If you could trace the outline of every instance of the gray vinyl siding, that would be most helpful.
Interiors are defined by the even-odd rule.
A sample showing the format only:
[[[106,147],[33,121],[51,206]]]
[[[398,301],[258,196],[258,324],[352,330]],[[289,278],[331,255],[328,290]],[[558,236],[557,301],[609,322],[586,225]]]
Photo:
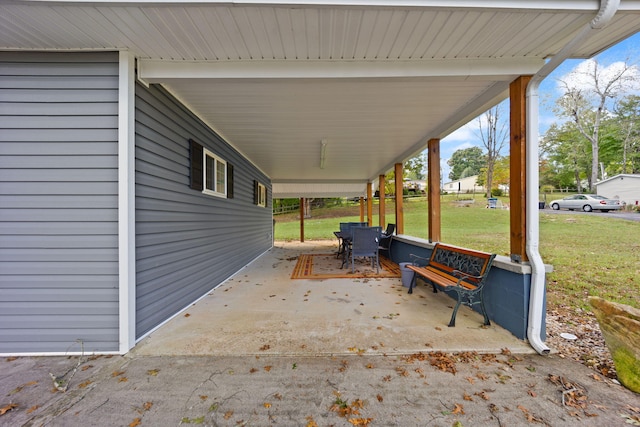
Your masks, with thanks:
[[[0,296],[0,353],[28,353],[81,351],[78,339],[82,341],[85,351],[118,351],[118,260],[117,187],[118,53],[48,53],[0,52]]]
[[[271,195],[271,183],[263,174],[162,88],[152,85],[149,89],[137,84],[136,91],[136,334],[139,338],[219,284],[272,246],[272,224],[271,203],[265,208],[253,205],[253,183],[255,179],[266,185]],[[193,139],[234,166],[234,198],[222,198],[206,195],[190,188],[189,139]]]

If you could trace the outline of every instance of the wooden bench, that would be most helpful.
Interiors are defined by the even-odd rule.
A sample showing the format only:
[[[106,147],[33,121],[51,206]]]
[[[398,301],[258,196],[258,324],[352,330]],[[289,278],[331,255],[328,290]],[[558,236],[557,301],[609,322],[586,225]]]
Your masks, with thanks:
[[[434,248],[430,258],[424,258],[410,253],[411,264],[405,267],[415,272],[408,293],[412,293],[418,276],[431,283],[434,292],[438,292],[436,285],[455,292],[457,296],[457,303],[453,311],[449,326],[455,326],[455,319],[459,308],[462,303],[469,306],[479,304],[483,315],[485,325],[491,325],[483,302],[483,288],[492,263],[496,255],[437,243]]]

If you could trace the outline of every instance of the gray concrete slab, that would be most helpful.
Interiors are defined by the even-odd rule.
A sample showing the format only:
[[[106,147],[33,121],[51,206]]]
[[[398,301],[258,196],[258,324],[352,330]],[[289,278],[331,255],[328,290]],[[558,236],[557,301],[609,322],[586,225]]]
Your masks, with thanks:
[[[170,426],[189,425],[212,426],[448,426],[621,426],[639,416],[640,397],[596,375],[583,365],[554,356],[524,355],[499,355],[487,358],[471,354],[464,356],[424,354],[417,356],[268,356],[128,356],[87,360],[71,380],[67,393],[53,392],[48,372],[60,373],[77,364],[77,358],[20,358],[0,363],[0,409],[10,402],[17,406],[0,416],[0,426],[133,426]]]
[[[314,356],[356,353],[373,354],[408,354],[419,351],[474,351],[486,353],[498,353],[506,347],[513,353],[533,353],[529,345],[497,325],[483,326],[482,316],[465,306],[459,310],[455,327],[449,328],[448,324],[455,301],[443,293],[434,294],[430,288],[421,285],[410,296],[399,278],[303,280],[290,278],[298,255],[302,253],[327,253],[336,249],[335,243],[330,241],[278,242],[273,249],[153,333],[136,347],[134,354],[141,356],[180,355],[247,355]]]
[[[316,243],[302,244],[282,244],[152,334],[126,356],[20,357],[0,360],[0,426],[169,426],[190,425],[213,426],[520,426],[536,424],[552,426],[623,426],[640,420],[640,397],[580,364],[555,355],[543,356],[532,354],[528,346],[499,327],[481,328],[481,317],[468,309],[461,311],[456,328],[446,328],[451,311],[451,301],[422,287],[409,297],[398,279],[362,280],[290,281],[294,251],[325,251],[332,246],[317,247]],[[67,392],[55,390],[50,374],[67,379]]]

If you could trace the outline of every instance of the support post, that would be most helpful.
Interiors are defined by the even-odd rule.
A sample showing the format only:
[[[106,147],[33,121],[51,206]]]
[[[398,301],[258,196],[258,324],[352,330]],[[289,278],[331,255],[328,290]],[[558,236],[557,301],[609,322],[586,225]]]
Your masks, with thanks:
[[[379,224],[383,229],[386,227],[385,208],[385,175],[379,175]]]
[[[304,218],[305,204],[305,200],[304,198],[300,198],[300,242],[304,242]]]
[[[397,234],[404,234],[404,228],[403,205],[403,163],[396,163],[394,168],[395,190],[395,208],[396,226]]]
[[[441,241],[441,214],[440,191],[440,139],[430,139],[428,142],[428,227],[428,237],[431,242],[437,242]]]
[[[526,129],[526,88],[531,76],[522,76],[510,83],[510,205],[510,255],[512,260],[519,262],[527,261],[526,246]],[[537,163],[537,159],[529,159],[533,162]]]
[[[359,199],[360,215],[360,222],[364,222],[364,197],[361,196]]]
[[[373,183],[369,182],[367,185],[367,220],[368,226],[372,226],[373,224],[373,200],[372,193]]]

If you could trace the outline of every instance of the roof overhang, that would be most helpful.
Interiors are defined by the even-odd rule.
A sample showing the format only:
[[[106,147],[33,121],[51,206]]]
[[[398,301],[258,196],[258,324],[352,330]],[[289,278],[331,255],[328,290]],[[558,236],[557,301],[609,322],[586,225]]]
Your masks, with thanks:
[[[557,53],[598,11],[598,1],[402,1],[363,0],[305,1],[123,1],[6,1],[0,4],[0,50],[60,50],[64,51],[127,50],[138,59],[138,76],[144,84],[161,84],[272,179],[274,197],[315,197],[366,195],[366,184],[423,150],[431,138],[442,138],[507,97],[509,84],[520,75],[535,74],[549,57]],[[612,22],[576,49],[575,57],[590,57],[640,30],[640,2],[623,0]]]

